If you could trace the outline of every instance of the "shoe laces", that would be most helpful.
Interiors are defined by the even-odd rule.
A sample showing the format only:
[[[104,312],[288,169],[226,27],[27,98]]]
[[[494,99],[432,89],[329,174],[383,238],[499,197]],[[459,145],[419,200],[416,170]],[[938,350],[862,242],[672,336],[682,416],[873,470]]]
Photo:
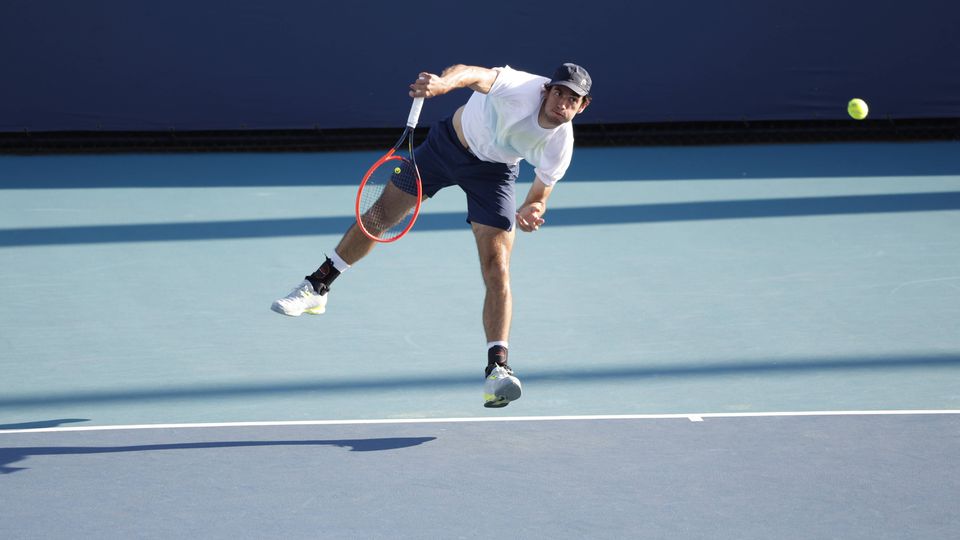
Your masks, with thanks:
[[[492,374],[495,369],[500,368],[504,370],[507,375],[513,375],[513,371],[511,367],[505,363],[503,364],[491,364],[487,366],[486,373],[487,378]]]
[[[313,288],[311,284],[307,284],[299,289],[299,296],[302,298],[307,298],[317,295]]]
[[[296,296],[299,298],[308,298],[312,297],[317,296],[317,293],[310,282],[306,282],[296,289]]]

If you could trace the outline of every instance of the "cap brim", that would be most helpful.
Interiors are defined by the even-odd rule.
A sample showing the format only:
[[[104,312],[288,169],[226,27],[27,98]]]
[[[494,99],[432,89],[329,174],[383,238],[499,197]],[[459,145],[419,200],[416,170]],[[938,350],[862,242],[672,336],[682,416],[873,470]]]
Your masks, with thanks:
[[[552,81],[547,85],[548,87],[553,86],[561,85],[570,89],[575,92],[579,96],[586,96],[590,94],[581,87],[571,82],[567,81]]]

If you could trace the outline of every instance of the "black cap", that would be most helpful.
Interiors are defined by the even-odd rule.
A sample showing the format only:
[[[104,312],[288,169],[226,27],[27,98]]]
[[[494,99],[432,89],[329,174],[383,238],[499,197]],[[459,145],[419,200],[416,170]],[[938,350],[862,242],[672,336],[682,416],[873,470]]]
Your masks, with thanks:
[[[571,89],[579,96],[589,96],[592,83],[590,75],[584,68],[578,65],[570,63],[563,63],[555,72],[551,81],[545,86],[561,85]]]

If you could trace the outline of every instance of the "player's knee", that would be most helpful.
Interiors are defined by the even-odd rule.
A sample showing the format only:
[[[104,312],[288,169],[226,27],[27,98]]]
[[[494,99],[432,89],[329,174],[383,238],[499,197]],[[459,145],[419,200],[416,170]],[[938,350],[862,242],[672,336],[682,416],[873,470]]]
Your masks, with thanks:
[[[481,260],[483,278],[488,289],[506,290],[509,289],[509,263],[507,257],[500,254],[491,254]]]

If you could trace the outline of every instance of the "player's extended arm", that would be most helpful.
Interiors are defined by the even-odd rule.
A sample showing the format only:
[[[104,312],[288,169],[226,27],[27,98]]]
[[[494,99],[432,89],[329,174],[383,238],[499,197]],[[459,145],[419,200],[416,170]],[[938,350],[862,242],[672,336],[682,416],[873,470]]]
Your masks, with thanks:
[[[474,66],[468,66],[459,64],[446,68],[440,76],[425,72],[420,73],[418,79],[410,85],[411,90],[409,94],[413,97],[433,97],[445,94],[459,88],[469,88],[475,91],[486,94],[490,91],[499,73],[497,70]]]
[[[546,202],[553,188],[553,185],[547,185],[538,179],[534,179],[533,183],[528,193],[524,202],[517,212],[516,221],[518,226],[522,231],[529,232],[535,231],[546,221],[541,217],[546,211]]]

